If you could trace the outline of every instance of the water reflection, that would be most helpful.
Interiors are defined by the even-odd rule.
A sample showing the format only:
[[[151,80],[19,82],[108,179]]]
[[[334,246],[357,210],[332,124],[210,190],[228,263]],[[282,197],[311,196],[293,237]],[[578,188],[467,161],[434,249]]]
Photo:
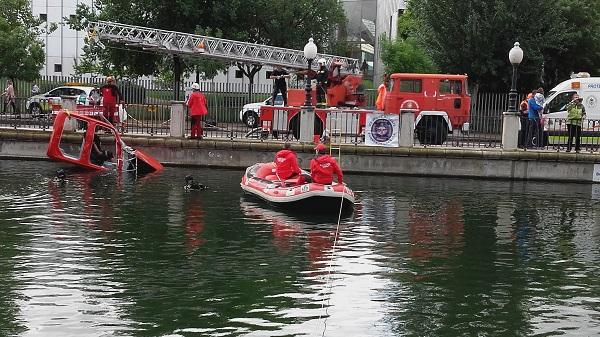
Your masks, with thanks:
[[[238,171],[169,169],[146,180],[132,180],[112,174],[68,171],[65,185],[53,182],[56,164],[0,161],[0,323],[0,335],[89,336],[111,335],[242,336],[359,336],[553,335],[557,334],[594,335],[599,328],[600,277],[600,205],[593,199],[591,185],[488,182],[478,180],[347,177],[359,200],[354,213],[337,224],[337,218],[286,213],[241,195]],[[183,190],[184,176],[190,173],[214,189],[192,192]]]

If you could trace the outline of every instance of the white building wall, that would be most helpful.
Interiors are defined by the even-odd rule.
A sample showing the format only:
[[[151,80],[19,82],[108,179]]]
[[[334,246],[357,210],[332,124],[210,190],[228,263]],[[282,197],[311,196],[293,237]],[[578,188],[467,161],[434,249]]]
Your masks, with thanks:
[[[91,5],[94,0],[31,0],[31,7],[34,16],[46,15],[48,24],[53,23],[58,24],[58,28],[50,34],[45,34],[39,37],[45,43],[46,61],[40,73],[42,75],[68,76],[74,74],[74,65],[76,61],[81,55],[84,42],[85,32],[76,31],[69,28],[63,19],[75,14],[77,5],[81,3]]]
[[[379,83],[383,80],[384,66],[380,59],[381,49],[380,39],[383,38],[390,40],[395,40],[397,35],[398,11],[405,8],[404,0],[377,0],[377,12],[375,26],[376,35],[374,63],[374,83]]]

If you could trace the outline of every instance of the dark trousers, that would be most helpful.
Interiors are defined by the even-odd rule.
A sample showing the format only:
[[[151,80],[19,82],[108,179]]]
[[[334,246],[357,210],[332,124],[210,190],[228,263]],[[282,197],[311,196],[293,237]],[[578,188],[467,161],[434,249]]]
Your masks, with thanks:
[[[191,129],[191,133],[190,138],[198,138],[202,139],[203,137],[202,121],[203,119],[201,115],[193,115],[195,116],[191,116],[191,124],[192,122]]]
[[[275,86],[274,89],[272,96],[272,105],[275,105],[275,100],[278,93],[281,92],[282,98],[283,96],[284,106],[287,106],[287,87],[279,87]]]
[[[567,124],[568,132],[568,138],[567,151],[571,151],[573,138],[575,138],[575,151],[579,152],[580,148],[581,131],[581,127],[582,126],[578,125]]]
[[[528,122],[528,117],[526,116],[520,116],[520,132],[518,142],[518,146],[521,147],[527,147],[528,143],[528,127],[529,129]]]
[[[317,103],[321,103],[325,104],[326,102],[326,98],[327,84],[325,83],[318,83],[317,86]]]
[[[11,106],[12,108],[12,113],[18,113],[15,99],[6,99],[4,102],[3,111],[6,113],[8,113],[8,106]]]
[[[528,119],[528,123],[529,125],[527,133],[527,147],[543,147],[542,136],[540,121],[539,119]],[[535,137],[535,145],[533,141]]]

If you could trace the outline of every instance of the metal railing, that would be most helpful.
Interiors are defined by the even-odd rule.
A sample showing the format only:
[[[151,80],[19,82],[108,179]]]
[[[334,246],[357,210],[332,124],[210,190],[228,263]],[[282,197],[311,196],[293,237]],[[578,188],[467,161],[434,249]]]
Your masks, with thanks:
[[[522,117],[520,125],[528,127],[519,131],[519,147],[531,150],[550,150],[560,152],[587,152],[591,153],[600,151],[600,120],[596,119],[584,119],[579,123],[570,122],[565,118],[553,118],[545,117],[535,120]],[[577,138],[579,138],[580,145],[577,149]],[[569,148],[569,139],[570,138],[571,145]]]
[[[209,113],[204,120],[205,136],[214,138],[231,139],[277,139],[296,140],[299,129],[296,120],[292,121],[282,114],[272,117],[273,130],[247,126],[240,118],[240,113],[244,104],[264,101],[272,92],[272,84],[254,84],[249,96],[249,84],[206,82],[200,82],[200,89],[206,96]],[[432,135],[424,135],[418,127],[415,131],[415,146],[467,147],[476,148],[497,148],[501,146],[502,114],[508,104],[508,94],[479,93],[472,101],[470,116],[460,116],[461,120],[468,121],[468,129],[455,125],[452,132],[444,134],[442,142],[438,138],[426,140]],[[122,80],[117,83],[125,97],[128,120],[121,126],[124,133],[150,135],[168,135],[170,124],[170,109],[173,93],[172,84],[149,80]],[[31,114],[26,104],[28,96],[21,93],[29,93],[34,82],[18,82],[14,85],[18,96],[16,113],[0,110],[0,127],[24,127],[40,129],[49,129],[52,124],[52,113],[48,109],[37,115]],[[364,142],[363,128],[365,121],[361,113],[350,110],[341,111],[336,110],[329,113],[324,125],[316,125],[318,134],[324,130],[335,131],[343,144],[360,144]],[[42,94],[64,84],[88,86],[103,83],[104,78],[63,77],[43,77],[36,82]],[[378,93],[373,89],[365,89],[366,105],[365,109],[371,109]],[[426,130],[432,128],[431,122],[425,120],[423,126]],[[5,87],[6,79],[0,79],[0,87]],[[185,100],[185,91],[182,90],[179,100]],[[191,82],[182,84],[182,89],[191,86]],[[186,132],[189,134],[191,122],[187,122]],[[291,88],[302,83],[290,83]],[[442,131],[433,130],[434,134]]]

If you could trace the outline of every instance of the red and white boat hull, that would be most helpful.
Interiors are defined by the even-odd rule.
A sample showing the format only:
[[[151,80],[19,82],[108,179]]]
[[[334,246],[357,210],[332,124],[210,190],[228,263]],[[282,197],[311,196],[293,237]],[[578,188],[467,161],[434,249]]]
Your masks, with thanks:
[[[274,163],[258,163],[246,169],[245,173],[240,184],[242,189],[246,192],[276,205],[291,207],[301,207],[302,211],[307,212],[334,212],[339,211],[340,207],[347,211],[352,209],[355,201],[354,192],[345,185],[334,183],[331,185],[325,185],[314,183],[297,184],[297,179],[290,179],[286,181],[280,181],[274,174]]]

